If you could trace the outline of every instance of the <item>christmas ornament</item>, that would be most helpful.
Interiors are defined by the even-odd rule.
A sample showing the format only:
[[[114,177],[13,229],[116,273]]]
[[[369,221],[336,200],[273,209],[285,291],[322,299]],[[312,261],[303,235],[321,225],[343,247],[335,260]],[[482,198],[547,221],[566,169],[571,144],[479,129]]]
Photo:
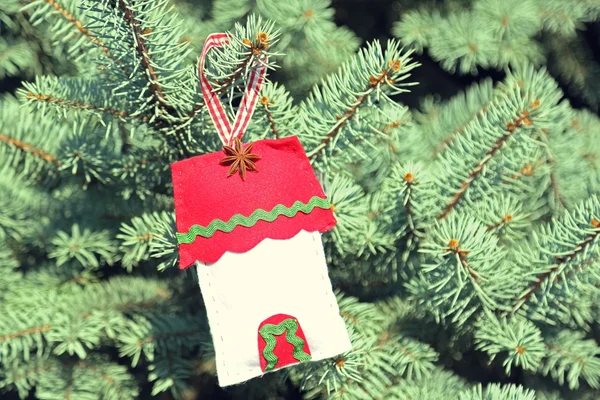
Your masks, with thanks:
[[[204,74],[204,61],[208,52],[229,42],[228,34],[213,34],[207,38],[199,63],[199,71],[202,92],[209,112],[224,146],[222,151],[194,157],[174,163],[172,169],[180,260],[180,268],[186,268],[195,264],[214,342],[218,379],[221,386],[232,385],[292,364],[331,357],[350,350],[351,346],[329,279],[320,233],[333,228],[336,222],[328,201],[297,138],[293,137],[242,144],[241,138],[252,116],[265,72],[264,62],[254,64],[234,122],[230,123],[221,103]]]

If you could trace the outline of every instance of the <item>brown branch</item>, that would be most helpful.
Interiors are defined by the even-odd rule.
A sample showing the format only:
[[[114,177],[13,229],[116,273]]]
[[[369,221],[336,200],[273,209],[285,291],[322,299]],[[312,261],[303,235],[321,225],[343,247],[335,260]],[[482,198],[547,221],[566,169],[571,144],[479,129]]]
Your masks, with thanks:
[[[556,264],[549,271],[539,274],[536,281],[532,284],[527,292],[514,301],[512,310],[509,315],[513,315],[527,303],[536,292],[543,284],[546,281],[551,278],[553,274],[559,270],[560,266],[571,261],[580,254],[600,235],[600,231],[590,233],[582,241],[575,245],[575,249],[571,253],[564,256],[555,258]],[[588,260],[580,265],[567,271],[565,275],[568,277],[574,272],[579,272],[597,260],[595,259]],[[560,276],[556,276],[554,281],[558,282],[561,280]]]
[[[29,153],[39,158],[56,166],[60,166],[61,162],[57,160],[54,156],[32,145],[28,144],[16,139],[0,134],[0,142],[12,145],[24,152]]]
[[[482,160],[470,171],[466,180],[461,183],[461,186],[456,193],[452,196],[452,200],[448,203],[442,212],[437,218],[442,219],[446,217],[456,206],[462,199],[467,190],[483,170],[485,166],[512,135],[514,131],[507,131],[504,135],[499,138],[493,145],[491,149],[486,152]]]
[[[501,220],[496,223],[486,227],[486,231],[488,232],[497,228],[503,225],[507,225],[511,220],[512,222],[512,215],[508,214],[501,219]]]
[[[479,279],[480,277],[473,269],[469,264],[466,258],[469,252],[461,249],[459,241],[455,239],[451,239],[448,243],[448,248],[444,251],[453,253],[458,255],[460,261],[462,266],[466,269],[469,274],[474,280],[475,284],[479,285]]]
[[[142,67],[146,73],[144,74],[149,84],[150,91],[158,108],[169,115],[173,110],[168,106],[164,96],[162,87],[159,82],[158,74],[151,62],[149,50],[146,43],[146,39],[141,25],[141,21],[137,19],[135,12],[122,0],[118,0],[119,7],[123,13],[124,19],[131,28],[135,43],[135,50],[140,58],[140,62]]]
[[[520,112],[518,117],[514,121],[506,122],[506,133],[496,140],[490,149],[485,154],[482,160],[477,163],[468,174],[467,179],[462,182],[460,187],[454,194],[451,201],[446,205],[444,209],[437,217],[437,219],[443,219],[456,207],[463,197],[470,186],[483,171],[488,162],[490,161],[501,148],[506,141],[523,125],[532,125],[531,121],[528,118],[530,113],[524,110]],[[535,108],[539,105],[539,101],[537,99],[536,102],[532,104],[531,108]]]
[[[269,124],[274,135],[276,139],[279,139],[279,133],[276,127],[276,125],[274,119],[270,110],[269,109],[269,99],[265,96],[264,95],[261,99],[261,104],[263,105]]]
[[[457,251],[461,264],[467,271],[477,285],[480,286],[480,284],[479,280],[480,276],[475,272],[468,262],[465,256],[469,253],[467,252],[461,251]]]
[[[1,342],[18,337],[29,335],[31,334],[45,332],[53,328],[52,327],[51,325],[43,325],[43,326],[31,328],[24,330],[18,331],[7,335],[1,336],[0,337],[0,342]]]
[[[153,125],[160,131],[166,134],[165,130],[168,126],[167,120],[159,117],[166,115],[177,115],[176,111],[168,104],[163,92],[163,89],[158,79],[158,74],[151,62],[150,53],[147,45],[145,35],[148,33],[141,28],[142,22],[138,20],[134,11],[122,0],[118,0],[118,8],[122,11],[124,19],[131,29],[134,38],[135,46],[135,50],[140,60],[141,66],[145,73],[143,75],[149,85],[149,89],[159,115],[158,119]],[[179,155],[190,156],[189,150],[185,145],[181,136],[182,129],[175,129],[174,141],[179,150]]]
[[[353,106],[342,115],[335,118],[339,121],[321,141],[322,147],[310,156],[311,161],[317,158],[324,150],[329,142],[331,142],[355,115],[358,110],[368,98],[372,91],[376,89],[381,84],[389,80],[390,72],[399,70],[401,66],[399,59],[398,61],[390,61],[387,68],[383,70],[378,77],[371,76],[369,79],[369,84],[364,91],[365,93],[357,97]]]
[[[69,100],[45,95],[32,93],[28,93],[25,96],[27,100],[32,100],[46,102],[55,104],[68,106],[79,109],[102,112],[118,117],[127,118],[132,118],[130,115],[122,111],[114,110],[116,109],[106,108],[86,103],[83,103]],[[134,118],[138,119],[142,121],[146,122],[150,119],[145,116],[135,116]]]
[[[123,72],[128,73],[123,63],[119,60],[115,60],[115,59],[107,48],[102,41],[98,40],[95,36],[89,29],[85,28],[82,22],[78,20],[68,11],[64,8],[55,0],[43,0],[51,6],[66,19],[77,28],[77,30],[81,33],[86,37],[112,60],[117,62],[123,71]]]

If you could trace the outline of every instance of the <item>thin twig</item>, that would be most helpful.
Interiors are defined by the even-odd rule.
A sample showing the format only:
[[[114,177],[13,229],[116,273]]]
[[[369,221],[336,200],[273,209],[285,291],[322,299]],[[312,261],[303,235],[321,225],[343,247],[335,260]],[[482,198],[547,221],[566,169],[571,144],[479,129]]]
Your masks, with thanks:
[[[56,10],[66,19],[77,28],[79,32],[80,32],[102,51],[111,59],[119,64],[124,73],[128,73],[123,63],[119,60],[115,59],[107,48],[102,41],[98,40],[94,34],[88,29],[84,27],[83,23],[77,19],[68,11],[63,7],[55,0],[43,0],[48,4]]]
[[[371,76],[370,82],[363,94],[357,97],[353,106],[351,106],[349,110],[345,111],[343,115],[336,117],[339,121],[321,141],[321,147],[314,153],[310,157],[311,161],[316,159],[324,151],[327,146],[339,133],[354,116],[358,110],[368,98],[372,91],[374,90],[389,77],[389,73],[396,68],[395,64],[391,64],[388,68],[384,69],[378,77]]]
[[[269,109],[268,104],[263,104],[264,108],[269,124],[274,135],[276,139],[279,139],[279,131],[277,130],[275,122],[271,112]]]
[[[60,166],[61,162],[57,160],[54,156],[34,146],[15,139],[2,134],[0,134],[0,142],[6,143],[14,146],[24,152],[29,153],[39,158],[56,166]]]
[[[490,149],[485,154],[481,160],[472,168],[467,177],[461,184],[461,187],[453,194],[452,199],[445,207],[443,211],[437,216],[437,219],[443,219],[455,208],[462,199],[470,186],[483,171],[488,162],[493,158],[507,140],[519,129],[524,125],[531,125],[531,121],[527,117],[529,116],[529,112],[525,111],[521,111],[515,120],[506,123],[506,133],[496,140]],[[535,108],[539,105],[539,101],[537,100],[532,104],[531,108]]]
[[[549,279],[559,270],[560,266],[571,261],[580,254],[584,252],[591,243],[600,235],[600,230],[589,234],[580,242],[575,245],[575,249],[570,253],[562,257],[558,257],[554,260],[558,263],[552,267],[549,271],[539,274],[535,282],[530,286],[529,290],[514,301],[512,310],[509,315],[513,315],[526,304],[542,285],[546,281]],[[566,276],[568,276],[574,272],[579,272],[597,260],[595,258],[585,262],[578,266],[567,271]],[[561,280],[561,276],[557,276],[554,278],[557,282]]]
[[[113,115],[114,116],[124,118],[135,118],[145,122],[146,122],[150,119],[146,116],[136,116],[132,117],[128,114],[126,112],[104,107],[99,106],[87,103],[83,103],[60,98],[50,96],[41,94],[28,93],[24,96],[30,100],[45,102],[62,105],[84,110],[96,111]]]
[[[31,328],[24,330],[18,331],[7,335],[1,336],[0,337],[0,342],[4,341],[18,337],[30,335],[35,333],[39,333],[48,331],[48,330],[52,329],[52,325],[43,325],[43,326]]]

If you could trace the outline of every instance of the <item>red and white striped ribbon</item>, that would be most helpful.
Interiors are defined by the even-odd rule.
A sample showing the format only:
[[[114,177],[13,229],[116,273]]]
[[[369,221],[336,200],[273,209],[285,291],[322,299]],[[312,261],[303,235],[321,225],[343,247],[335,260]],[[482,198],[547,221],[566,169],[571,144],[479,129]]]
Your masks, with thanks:
[[[264,77],[266,71],[266,67],[263,62],[257,62],[252,67],[248,84],[246,88],[233,124],[233,129],[217,93],[213,92],[211,85],[204,73],[204,64],[206,56],[211,49],[217,47],[222,47],[229,43],[229,36],[225,33],[216,33],[208,36],[204,44],[198,66],[198,71],[200,79],[203,96],[212,120],[216,128],[220,138],[224,145],[233,145],[235,139],[243,136],[253,114]],[[266,62],[266,58],[262,61]]]

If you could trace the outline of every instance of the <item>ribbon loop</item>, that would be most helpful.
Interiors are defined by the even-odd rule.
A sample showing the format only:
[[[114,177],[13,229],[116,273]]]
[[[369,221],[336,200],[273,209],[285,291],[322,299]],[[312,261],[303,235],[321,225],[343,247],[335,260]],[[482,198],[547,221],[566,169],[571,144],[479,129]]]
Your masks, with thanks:
[[[206,57],[209,51],[216,47],[222,47],[230,42],[229,35],[225,33],[216,33],[208,36],[205,42],[198,65],[198,69],[203,97],[208,109],[210,116],[223,144],[229,146],[233,144],[236,138],[241,138],[244,134],[254,112],[266,70],[266,66],[261,62],[253,64],[248,83],[245,90],[232,126],[217,93],[213,89],[204,72],[204,65]]]

